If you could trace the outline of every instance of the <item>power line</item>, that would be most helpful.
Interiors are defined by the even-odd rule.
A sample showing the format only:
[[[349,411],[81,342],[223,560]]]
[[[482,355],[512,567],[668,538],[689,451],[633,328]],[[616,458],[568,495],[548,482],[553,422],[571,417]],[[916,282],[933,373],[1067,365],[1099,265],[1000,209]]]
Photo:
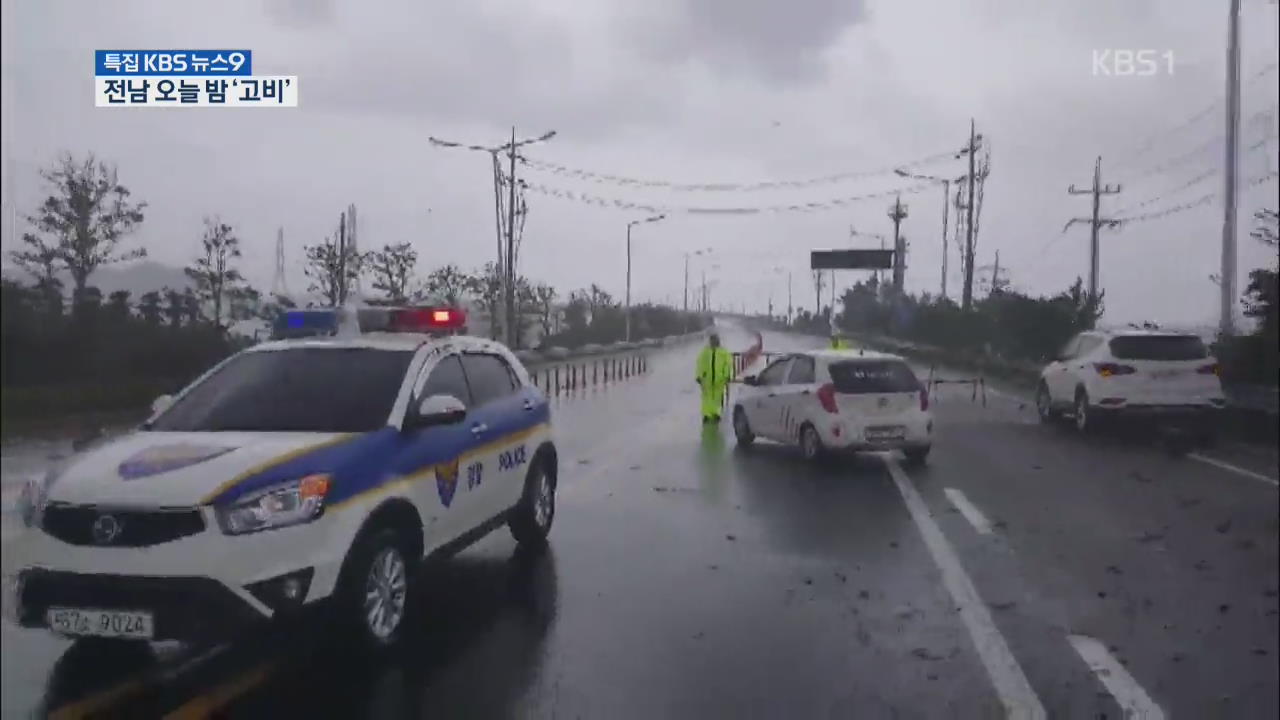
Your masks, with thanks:
[[[561,176],[632,187],[655,188],[677,191],[728,192],[750,192],[786,188],[804,188],[827,184],[834,184],[850,180],[893,174],[896,169],[921,166],[955,157],[954,150],[934,154],[903,163],[901,162],[870,170],[852,171],[804,179],[744,182],[685,183],[600,173],[592,171],[572,168],[561,164],[520,156],[521,161],[529,168]]]
[[[1117,165],[1123,166],[1139,159],[1154,148],[1160,139],[1166,136],[1175,134],[1186,128],[1191,126],[1218,111],[1225,99],[1225,95],[1219,95],[1212,102],[1191,114],[1176,124],[1165,129],[1157,131],[1146,138],[1133,153],[1121,157]],[[1252,84],[1277,69],[1278,63],[1270,62],[1251,77],[1248,82]]]
[[[1131,216],[1113,218],[1113,221],[1123,226],[1128,224],[1158,219],[1188,211],[1206,204],[1216,199],[1221,195],[1217,190],[1201,196],[1193,200],[1160,210]],[[1271,172],[1249,179],[1246,184],[1250,187],[1255,187],[1277,179],[1280,173]]]
[[[607,197],[524,181],[520,181],[522,186],[529,191],[547,196],[570,200],[599,207],[626,210],[637,210],[652,213],[701,215],[711,216],[724,215],[754,215],[770,213],[819,212],[841,209],[851,204],[881,198],[919,193],[932,187],[932,183],[924,183],[880,191],[805,203],[754,206],[716,207],[680,205],[657,205],[618,198]]]
[[[1216,176],[1221,172],[1218,168],[1214,168],[1201,173],[1180,185],[1147,200],[1126,206],[1115,211],[1117,214],[1129,212],[1155,203],[1160,201],[1171,195],[1174,195],[1180,192]]]

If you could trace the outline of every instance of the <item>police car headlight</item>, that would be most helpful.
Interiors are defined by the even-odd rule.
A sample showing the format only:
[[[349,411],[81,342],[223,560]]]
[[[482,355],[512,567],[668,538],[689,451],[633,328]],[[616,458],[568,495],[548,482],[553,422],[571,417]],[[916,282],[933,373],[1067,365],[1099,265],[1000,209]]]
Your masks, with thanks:
[[[320,474],[307,476],[298,480],[270,487],[217,510],[217,518],[224,533],[234,535],[289,526],[312,521],[323,513],[324,502],[331,485],[331,478],[327,475]]]
[[[60,468],[55,468],[48,471],[43,478],[28,480],[24,485],[18,501],[18,511],[25,526],[29,528],[39,527],[47,501],[49,489],[60,474]]]

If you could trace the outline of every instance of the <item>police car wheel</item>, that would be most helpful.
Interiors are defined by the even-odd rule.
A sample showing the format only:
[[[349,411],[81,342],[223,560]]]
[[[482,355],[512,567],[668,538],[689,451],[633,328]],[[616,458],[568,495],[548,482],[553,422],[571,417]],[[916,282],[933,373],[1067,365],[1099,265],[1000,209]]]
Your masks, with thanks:
[[[745,412],[742,407],[737,407],[734,412],[733,419],[733,426],[737,443],[738,445],[746,447],[751,445],[755,438],[754,434],[750,428],[749,422]]]
[[[512,534],[520,545],[537,547],[545,542],[555,517],[555,478],[548,473],[543,459],[531,464],[526,476],[524,492],[519,502],[514,509],[508,524]]]
[[[806,423],[801,429],[799,439],[801,452],[803,457],[806,461],[814,462],[820,459],[822,454],[822,445],[821,440],[815,428],[810,424]]]
[[[376,649],[392,646],[399,640],[409,608],[410,574],[403,538],[391,528],[368,534],[357,549],[344,592],[345,597],[344,610],[366,646]]]

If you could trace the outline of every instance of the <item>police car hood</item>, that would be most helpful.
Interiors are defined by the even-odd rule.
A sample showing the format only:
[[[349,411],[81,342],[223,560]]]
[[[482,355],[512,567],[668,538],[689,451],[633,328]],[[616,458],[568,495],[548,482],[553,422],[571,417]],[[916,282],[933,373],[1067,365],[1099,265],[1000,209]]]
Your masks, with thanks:
[[[200,504],[242,475],[294,456],[344,436],[326,433],[148,432],[129,434],[70,458],[48,488],[48,500],[78,504],[180,507]]]

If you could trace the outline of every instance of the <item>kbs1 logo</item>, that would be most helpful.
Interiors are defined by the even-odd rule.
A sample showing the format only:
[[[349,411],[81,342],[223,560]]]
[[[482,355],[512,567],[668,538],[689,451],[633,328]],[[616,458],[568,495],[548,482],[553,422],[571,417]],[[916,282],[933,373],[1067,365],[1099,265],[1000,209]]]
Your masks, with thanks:
[[[255,76],[252,72],[252,52],[248,50],[95,50],[95,107],[298,107],[298,76]]]
[[[1092,72],[1094,76],[1137,77],[1149,77],[1165,73],[1171,76],[1174,74],[1174,54],[1172,50],[1160,51],[1152,49],[1094,49],[1092,56]]]

